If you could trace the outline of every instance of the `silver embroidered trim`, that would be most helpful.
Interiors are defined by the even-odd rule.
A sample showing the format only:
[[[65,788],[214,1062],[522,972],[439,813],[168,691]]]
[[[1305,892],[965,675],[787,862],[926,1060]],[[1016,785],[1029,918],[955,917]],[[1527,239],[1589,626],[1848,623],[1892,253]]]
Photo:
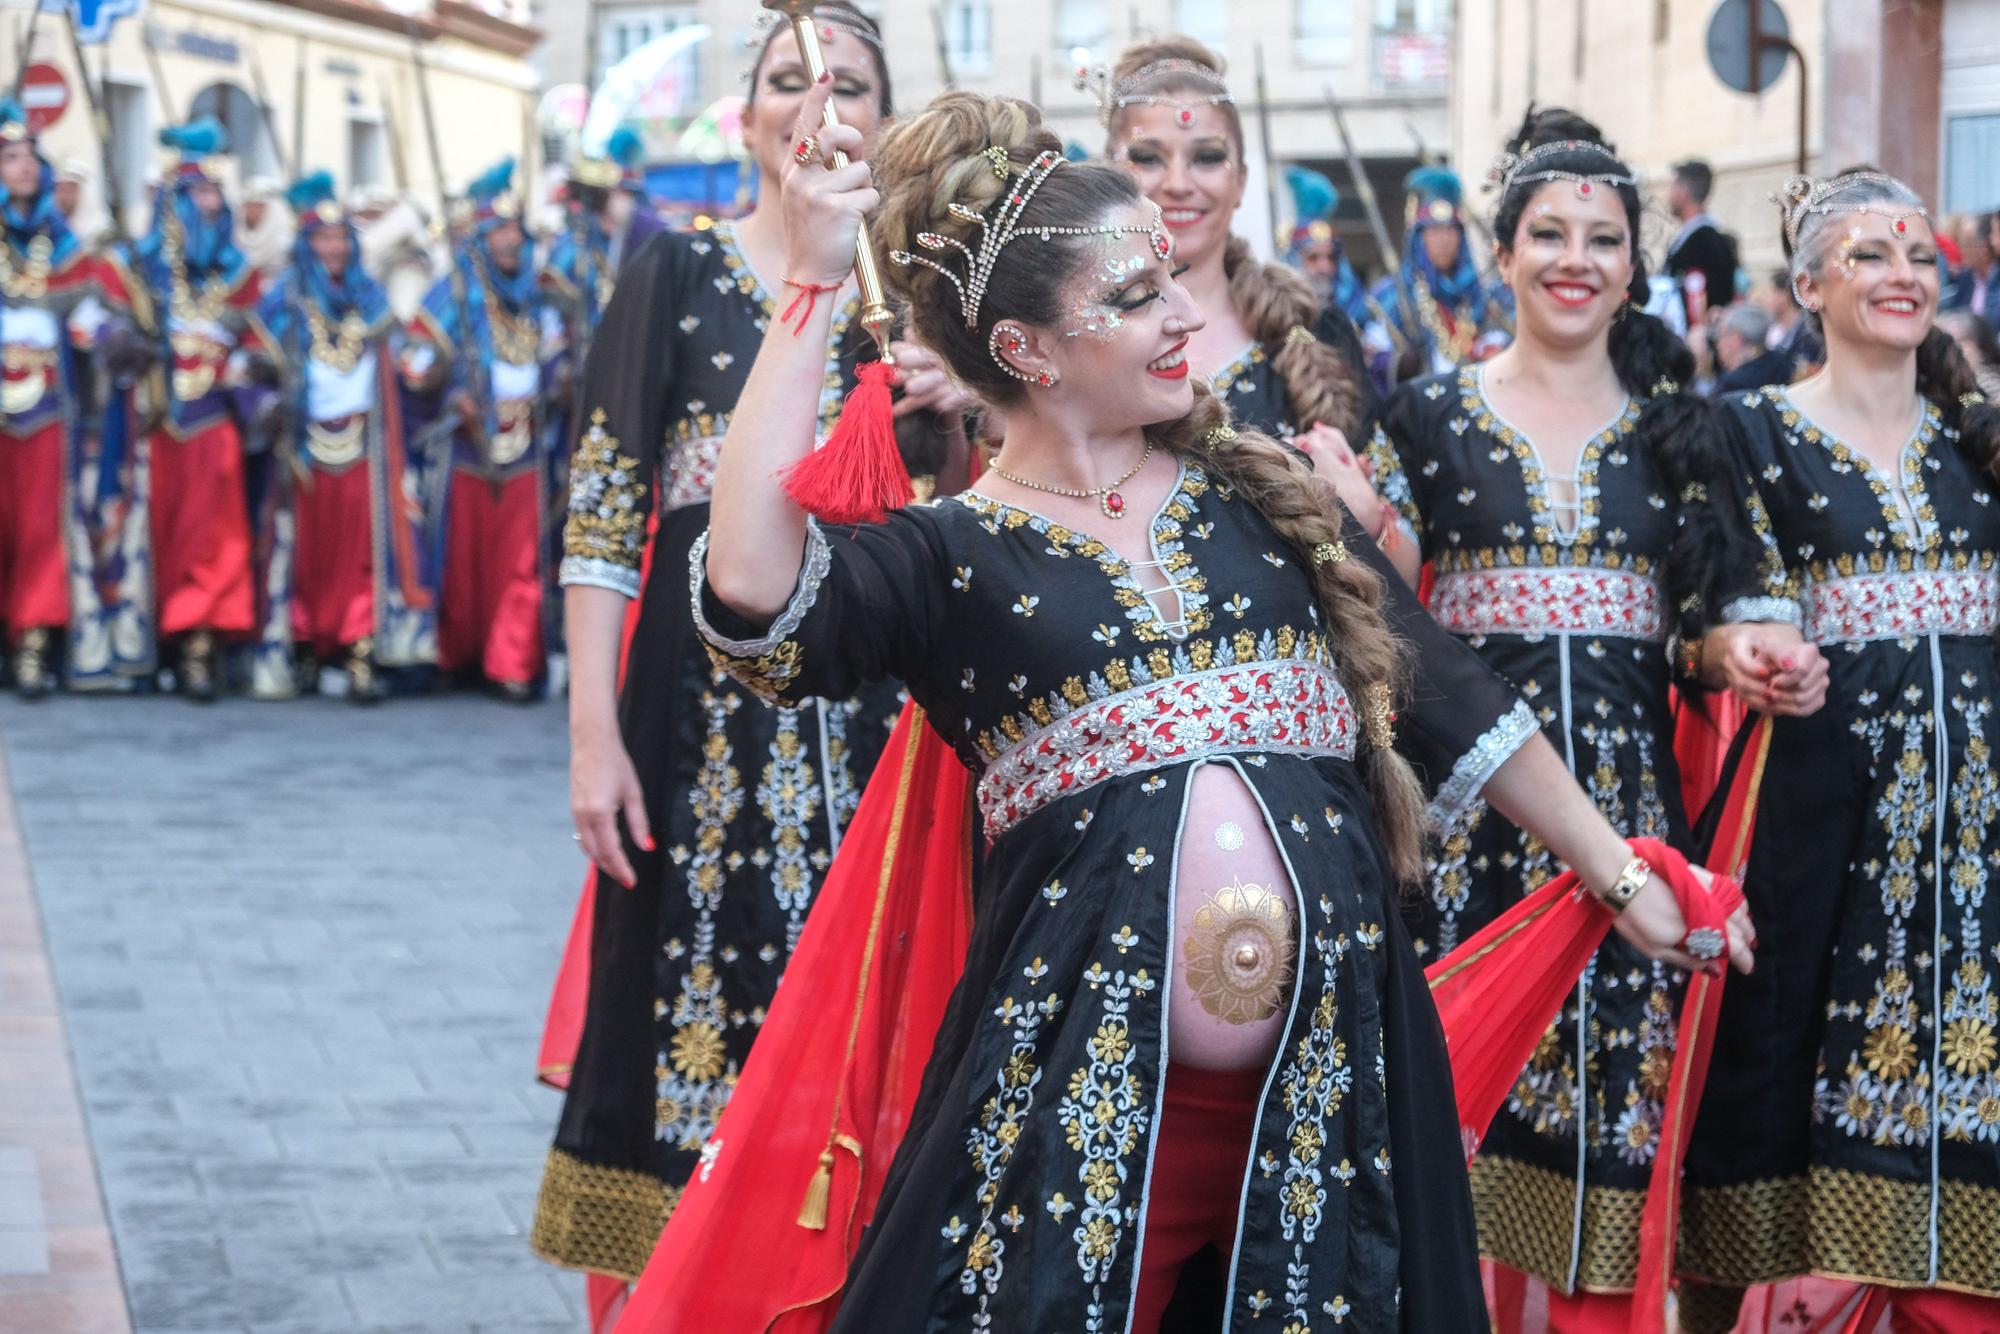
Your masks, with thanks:
[[[1433,832],[1441,834],[1477,795],[1496,771],[1539,731],[1539,723],[1525,701],[1517,701],[1513,708],[1477,739],[1473,746],[1455,762],[1451,775],[1441,786],[1426,810],[1427,823]]]
[[[1100,698],[1025,736],[988,763],[977,784],[977,798],[988,839],[995,839],[1047,805],[1113,779],[1227,754],[1272,753],[1353,758],[1359,720],[1333,668],[1310,660],[1281,659],[1214,668],[1204,672],[1177,675]]]
[[[721,433],[677,441],[668,454],[662,474],[665,479],[665,495],[662,506],[664,512],[670,512],[690,505],[708,502],[712,497],[712,490],[724,437]]]
[[[1666,631],[1663,589],[1655,578],[1626,571],[1583,567],[1513,567],[1449,573],[1438,576],[1429,605],[1432,616],[1448,631],[1461,636],[1484,634],[1525,635],[1575,633],[1632,638],[1651,643],[1661,642]]]
[[[593,557],[565,556],[559,564],[558,581],[563,587],[590,586],[605,588],[631,598],[637,598],[642,590],[640,571],[622,563]]]
[[[1795,599],[1771,596],[1738,598],[1723,607],[1720,616],[1720,624],[1734,624],[1750,622],[1782,622],[1803,628],[1805,618],[1803,608]]]
[[[1804,628],[1807,638],[1818,644],[1861,642],[1931,634],[1974,637],[1992,636],[2000,625],[2000,574],[1990,570],[1867,573],[1817,582],[1806,587]]]
[[[808,519],[806,542],[798,585],[787,605],[762,637],[749,640],[733,640],[716,630],[704,614],[701,595],[705,580],[705,559],[709,535],[706,529],[696,540],[691,551],[689,570],[692,613],[698,631],[711,646],[728,655],[741,658],[759,657],[771,653],[794,635],[814,604],[821,584],[831,567],[831,548],[815,520]]]

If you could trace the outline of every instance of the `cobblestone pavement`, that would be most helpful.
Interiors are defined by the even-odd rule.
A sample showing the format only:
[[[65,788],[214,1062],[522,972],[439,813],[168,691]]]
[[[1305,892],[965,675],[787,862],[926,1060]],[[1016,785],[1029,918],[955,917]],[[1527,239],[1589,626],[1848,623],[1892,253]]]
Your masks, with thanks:
[[[560,1097],[531,1083],[539,1025],[582,868],[566,831],[563,711],[466,697],[400,700],[368,712],[330,701],[192,707],[175,700],[0,699],[0,735],[134,1328],[140,1332],[575,1334],[582,1326],[581,1280],[536,1261],[525,1244],[536,1186]],[[0,1173],[0,1217],[9,1211],[10,1178]]]

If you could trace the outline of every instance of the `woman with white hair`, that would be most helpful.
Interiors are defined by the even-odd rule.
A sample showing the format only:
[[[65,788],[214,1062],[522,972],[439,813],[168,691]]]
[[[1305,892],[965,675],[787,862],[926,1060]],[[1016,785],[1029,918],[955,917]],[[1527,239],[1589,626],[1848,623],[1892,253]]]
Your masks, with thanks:
[[[1824,181],[1796,180],[1786,189],[1784,227],[1795,297],[1825,335],[1825,368],[1797,384],[1742,393],[1722,403],[1744,489],[1739,512],[1764,549],[1755,577],[1689,654],[1690,665],[1770,717],[1755,838],[1743,884],[1762,944],[1757,972],[1731,982],[1690,1154],[1684,1218],[1682,1328],[1694,1334],[1733,1327],[1741,1288],[1808,1273],[1872,1285],[1854,1329],[1872,1329],[1885,1308],[1896,1331],[2000,1329],[2000,1077],[1999,894],[1988,881],[2000,858],[2000,789],[1988,734],[2000,696],[2000,505],[1995,505],[2000,423],[1950,336],[1938,329],[1939,251],[1922,201],[1897,179],[1856,169]]]

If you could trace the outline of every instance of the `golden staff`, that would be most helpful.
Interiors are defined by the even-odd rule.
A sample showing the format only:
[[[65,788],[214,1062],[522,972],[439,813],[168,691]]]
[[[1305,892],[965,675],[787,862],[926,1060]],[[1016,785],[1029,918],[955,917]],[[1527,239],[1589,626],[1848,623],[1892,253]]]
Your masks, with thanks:
[[[890,335],[895,318],[887,303],[866,219],[858,224],[855,266],[863,304],[857,320],[876,343],[882,362],[894,365],[890,349]],[[817,0],[762,0],[763,6],[788,18],[811,77],[816,81],[826,73],[826,64],[812,17]],[[831,100],[824,107],[824,124],[830,127],[841,124]],[[845,153],[835,151],[832,162],[837,167],[849,164]]]

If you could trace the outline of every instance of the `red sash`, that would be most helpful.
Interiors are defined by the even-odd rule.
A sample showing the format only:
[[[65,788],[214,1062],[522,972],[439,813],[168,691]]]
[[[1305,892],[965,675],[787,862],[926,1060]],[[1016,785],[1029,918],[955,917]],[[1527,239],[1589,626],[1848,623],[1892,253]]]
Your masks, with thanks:
[[[970,936],[971,777],[913,704],[905,708],[831,867],[732,1096],[616,1328],[623,1331],[820,1331],[830,1323],[862,1230],[874,1213],[892,1157],[903,1135],[945,1006],[962,970]]]
[[[1613,916],[1567,872],[1515,906],[1426,971],[1447,1038],[1467,1161],[1607,932]],[[1706,1075],[1724,978],[1703,972],[1692,975],[1683,1003],[1654,1168],[1641,1221],[1638,1284],[1632,1307],[1633,1328],[1645,1334],[1663,1334],[1667,1329],[1684,1155]],[[1720,874],[1705,888],[1680,854],[1654,839],[1633,839],[1631,845],[1673,889],[1689,927],[1721,930],[1743,896],[1736,881]],[[1727,798],[1710,861],[1735,873],[1746,863],[1769,734],[1761,718]]]

